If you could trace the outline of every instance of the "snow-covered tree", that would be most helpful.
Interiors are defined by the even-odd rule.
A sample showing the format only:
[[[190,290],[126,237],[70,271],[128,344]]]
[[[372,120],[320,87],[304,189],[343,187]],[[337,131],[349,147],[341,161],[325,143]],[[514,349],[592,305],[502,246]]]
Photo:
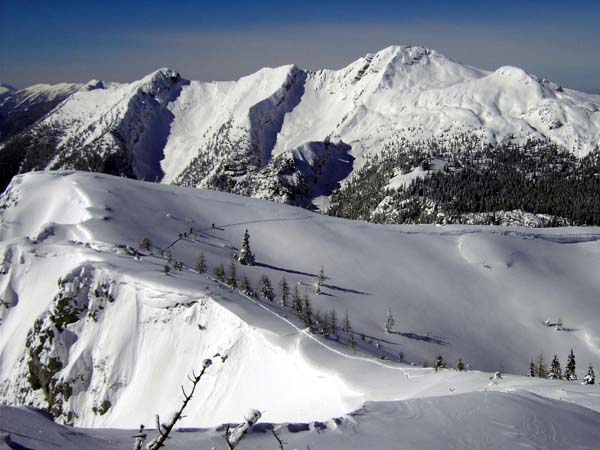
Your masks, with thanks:
[[[387,314],[385,322],[384,329],[385,333],[391,333],[395,324],[395,320],[392,313],[391,308],[388,308]]]
[[[536,363],[537,372],[537,376],[540,378],[547,378],[548,374],[547,364],[544,358],[543,353],[540,353],[537,359],[537,365]]]
[[[207,269],[206,261],[205,256],[203,251],[201,251],[198,257],[196,264],[196,270],[200,273],[205,273]]]
[[[304,322],[307,327],[311,327],[313,323],[313,314],[311,302],[310,297],[305,293],[302,300],[302,318]]]
[[[229,266],[227,276],[226,283],[233,288],[237,288],[238,284],[237,277],[237,272],[235,260],[232,259]]]
[[[259,291],[261,295],[264,299],[269,301],[273,301],[274,297],[274,294],[270,280],[266,275],[263,275],[260,280],[259,283]]]
[[[461,372],[465,370],[465,366],[464,363],[460,357],[457,364],[457,370]]]
[[[588,368],[587,374],[583,377],[583,384],[590,385],[594,385],[595,383],[595,375],[594,370],[592,364],[590,364]]]
[[[349,339],[348,344],[352,350],[355,350],[356,346],[356,342],[353,334],[350,334],[350,335]]]
[[[213,269],[213,274],[215,278],[216,279],[221,282],[225,282],[225,271],[224,267],[222,263],[221,263]]]
[[[295,285],[293,290],[292,293],[292,310],[296,313],[299,317],[302,311],[302,300],[300,296],[299,290],[297,285]]]
[[[247,265],[251,266],[255,264],[255,259],[250,247],[250,236],[248,231],[246,228],[243,238],[241,246],[240,253],[238,257],[238,261],[243,265]]]
[[[283,277],[280,282],[279,287],[279,302],[283,307],[287,307],[289,298],[290,292],[289,286],[285,277]]]
[[[442,356],[443,355],[438,355],[434,367],[436,372],[443,368],[446,368],[447,366]]]
[[[329,317],[330,334],[335,335],[337,332],[338,325],[337,322],[337,315],[335,311],[336,310],[331,310]]]
[[[531,377],[536,377],[537,369],[536,365],[533,359],[533,357],[530,362],[528,376]]]
[[[240,291],[245,295],[252,298],[256,297],[256,295],[246,274],[245,273],[242,277],[240,284]]]
[[[165,265],[163,268],[163,273],[168,274],[169,274],[169,273],[171,269],[169,265]]]
[[[554,355],[554,357],[551,363],[549,374],[549,378],[552,379],[562,379],[562,372],[559,360],[557,355]]]
[[[565,368],[564,377],[565,379],[570,381],[577,380],[575,355],[574,354],[573,350],[572,348],[568,356],[568,361]]]
[[[342,330],[347,333],[348,333],[351,331],[351,327],[348,310],[346,310],[346,314],[342,322]]]
[[[139,247],[146,252],[150,252],[151,250],[151,243],[148,237],[144,237],[140,242]]]
[[[322,294],[321,293],[321,288],[325,279],[325,275],[324,270],[322,265],[316,278],[315,289],[315,293],[318,295]]]

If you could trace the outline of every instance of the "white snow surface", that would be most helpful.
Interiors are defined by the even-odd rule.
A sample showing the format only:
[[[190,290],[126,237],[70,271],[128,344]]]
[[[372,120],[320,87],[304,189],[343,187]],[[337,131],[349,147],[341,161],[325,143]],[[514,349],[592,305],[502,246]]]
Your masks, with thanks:
[[[567,89],[515,67],[502,67],[490,72],[461,64],[434,50],[413,46],[392,46],[373,54],[369,54],[340,70],[305,71],[293,65],[264,69],[235,81],[219,82],[183,82],[173,89],[164,85],[164,74],[175,73],[164,68],[132,84],[106,84],[106,88],[75,94],[54,110],[45,121],[67,131],[63,143],[75,136],[84,136],[84,144],[103,138],[107,146],[112,145],[110,131],[118,127],[134,147],[134,169],[138,178],[154,179],[160,176],[165,183],[173,182],[202,149],[211,148],[224,137],[231,142],[253,142],[263,165],[280,153],[293,151],[312,142],[343,142],[351,146],[355,169],[362,166],[368,154],[378,152],[388,143],[401,139],[411,141],[431,139],[448,142],[459,134],[472,134],[490,143],[505,142],[512,136],[521,141],[534,137],[549,139],[582,157],[600,144],[600,96]],[[139,87],[161,85],[160,103],[168,112],[149,108],[148,97],[139,97]],[[212,150],[216,159],[220,151]]]
[[[392,449],[405,450],[437,450],[441,448],[459,450],[525,448],[552,450],[593,450],[600,439],[600,413],[579,406],[545,398],[522,391],[509,394],[493,392],[472,393],[395,402],[369,402],[357,411],[333,420],[300,424],[275,424],[273,428],[288,449],[321,448],[336,450]],[[35,411],[0,406],[0,418],[4,440],[33,450],[59,447],[64,450],[111,450],[131,448],[133,431],[119,430],[73,430],[57,425]],[[203,430],[193,429],[176,429],[166,447],[178,450],[224,449],[223,430],[212,428]],[[252,450],[278,447],[268,430],[272,425],[259,423],[237,448]]]
[[[379,426],[396,416],[403,427],[379,437],[383,449],[421,416],[424,428],[414,427],[415,439],[432,444],[405,448],[434,448],[434,436],[426,437],[427,426],[469,423],[455,438],[465,440],[479,424],[492,420],[497,447],[526,437],[542,448],[563,448],[567,439],[575,439],[573,448],[585,448],[597,438],[600,406],[599,387],[524,377],[531,358],[543,352],[548,362],[556,353],[564,364],[570,348],[575,350],[580,378],[590,362],[600,368],[600,278],[596,275],[600,259],[600,228],[568,228],[544,230],[463,226],[384,226],[323,216],[297,208],[229,194],[78,172],[39,172],[15,177],[1,200],[0,253],[3,258],[0,280],[0,403],[46,406],[41,390],[22,393],[28,379],[26,339],[37,318],[54,310],[59,278],[70,279],[63,292],[106,283],[115,301],[102,303],[91,295],[83,300],[85,314],[53,339],[51,355],[65,362],[56,377],[73,385],[73,395],[63,403],[63,411],[76,413],[74,424],[81,427],[137,428],[140,423],[152,424],[155,412],[165,417],[179,405],[178,393],[187,373],[201,368],[204,358],[227,354],[225,362],[216,356],[180,426],[209,427],[240,420],[250,407],[262,411],[264,423],[328,421],[364,407],[363,412],[321,435],[285,436],[299,445],[331,439],[351,440],[350,431],[354,425],[377,437]],[[309,332],[290,311],[270,302],[250,299],[212,279],[209,275],[218,263],[229,264],[247,227],[258,265],[238,268],[238,275],[246,273],[255,287],[264,273],[277,285],[282,276],[311,296],[313,307],[323,312],[335,309],[340,320],[348,310],[357,349],[344,345],[349,335],[340,332],[340,343]],[[433,362],[439,353],[452,365],[461,357],[472,369],[465,373],[420,367],[423,361]],[[136,246],[144,236],[153,244],[153,256],[132,257],[122,245]],[[163,274],[167,262],[160,249],[167,249],[174,259],[185,263],[184,270]],[[327,277],[321,296],[313,293],[315,278],[321,264]],[[209,274],[199,274],[191,269],[202,250],[206,256]],[[393,334],[384,334],[383,325],[389,307],[397,319]],[[563,331],[543,325],[547,318],[564,321]],[[458,441],[448,448],[477,448],[472,441]],[[571,430],[564,416],[576,417],[581,428]],[[503,367],[503,380],[490,381],[490,373]],[[105,400],[111,404],[104,415],[94,412]],[[195,233],[169,246],[192,227]],[[368,448],[360,439],[354,448]],[[479,445],[486,436],[472,437]]]

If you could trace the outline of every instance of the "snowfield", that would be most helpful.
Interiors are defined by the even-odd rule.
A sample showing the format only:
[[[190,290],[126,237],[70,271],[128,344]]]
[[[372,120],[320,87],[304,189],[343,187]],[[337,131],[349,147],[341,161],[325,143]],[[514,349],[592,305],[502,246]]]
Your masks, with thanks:
[[[442,439],[446,448],[598,448],[600,433],[600,392],[597,385],[526,377],[530,360],[542,353],[548,363],[556,353],[564,366],[568,352],[574,349],[580,379],[590,363],[600,368],[600,245],[598,228],[525,229],[476,226],[384,226],[327,217],[289,206],[224,193],[131,180],[99,174],[61,171],[17,175],[0,200],[0,401],[6,405],[29,405],[52,410],[58,421],[88,428],[137,428],[140,423],[152,426],[156,412],[165,417],[179,405],[179,385],[210,356],[214,361],[180,425],[210,429],[177,435],[169,448],[225,448],[216,427],[225,422],[239,422],[250,407],[263,411],[262,423],[307,423],[308,431],[295,433],[297,426],[280,425],[287,448],[439,448]],[[238,281],[245,273],[256,291],[261,275],[267,275],[276,289],[282,277],[311,297],[313,311],[337,312],[339,326],[347,312],[352,330],[327,337],[311,331],[289,309],[263,299],[250,298],[212,278],[213,269],[222,262],[227,270],[247,228],[257,263],[253,267],[236,266]],[[35,428],[57,448],[129,448],[131,431],[83,430],[74,434],[28,410],[2,407],[0,436],[30,448],[50,448],[35,444]],[[471,368],[466,372],[423,368],[441,354],[452,367],[460,357]],[[238,448],[276,447],[271,435],[254,432]],[[326,276],[321,295],[314,294],[315,277],[322,265]],[[387,309],[392,310],[396,323],[391,333],[383,332]],[[193,270],[201,251],[207,259],[207,274]],[[164,274],[170,258],[184,266]],[[151,254],[138,247],[144,236],[150,240]],[[562,319],[562,330],[543,324],[547,318],[552,324]],[[502,369],[503,378],[491,381],[492,373]]]
[[[369,158],[389,148],[411,144],[455,150],[463,146],[466,139],[493,145],[510,142],[524,144],[530,140],[550,141],[581,158],[600,146],[600,96],[567,89],[515,67],[504,66],[490,72],[465,65],[431,49],[415,46],[391,46],[376,53],[365,55],[342,69],[308,71],[293,65],[263,69],[234,81],[190,82],[172,69],[162,68],[132,83],[90,82],[86,85],[42,85],[3,94],[0,104],[6,136],[21,132],[13,143],[3,142],[6,159],[19,162],[10,170],[77,169],[193,187],[209,188],[301,206],[310,204],[326,210],[332,190],[360,170]],[[412,178],[388,180],[396,188],[418,177],[416,172]],[[22,150],[33,139],[33,149],[44,147],[44,151]],[[24,158],[28,163],[24,168],[20,164]]]

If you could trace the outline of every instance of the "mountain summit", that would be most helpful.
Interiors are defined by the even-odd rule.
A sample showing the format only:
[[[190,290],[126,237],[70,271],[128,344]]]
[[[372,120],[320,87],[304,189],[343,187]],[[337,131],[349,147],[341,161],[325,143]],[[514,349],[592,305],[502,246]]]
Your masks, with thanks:
[[[164,68],[130,84],[102,83],[79,85],[38,86],[10,93],[0,100],[2,144],[0,158],[9,169],[1,182],[5,187],[14,173],[43,169],[77,169],[109,173],[188,186],[212,188],[300,205],[319,204],[319,199],[327,199],[334,188],[365,165],[367,159],[400,142],[428,142],[431,147],[452,148],[468,139],[476,139],[480,146],[532,140],[549,141],[581,158],[600,144],[600,97],[568,89],[514,67],[501,67],[491,72],[461,64],[436,51],[418,46],[390,46],[376,53],[366,55],[340,70],[307,71],[293,65],[264,69],[233,82],[186,81],[175,71]],[[24,129],[18,99],[33,91],[39,94],[34,98],[28,95],[28,111],[39,110],[39,114],[27,116]]]

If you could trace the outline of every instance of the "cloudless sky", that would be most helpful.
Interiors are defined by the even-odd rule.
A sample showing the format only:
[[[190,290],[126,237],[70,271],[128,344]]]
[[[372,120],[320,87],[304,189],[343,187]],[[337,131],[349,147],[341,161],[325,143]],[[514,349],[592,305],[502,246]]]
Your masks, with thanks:
[[[600,1],[483,0],[345,1],[201,1],[76,1],[0,0],[0,81],[20,87],[37,82],[84,81],[94,78],[128,82],[164,65],[180,71],[185,78],[207,80],[236,78],[262,67],[293,63],[305,68],[340,68],[363,55],[394,44],[412,44],[436,48],[452,58],[489,70],[508,63],[569,86],[587,90],[600,88]]]

